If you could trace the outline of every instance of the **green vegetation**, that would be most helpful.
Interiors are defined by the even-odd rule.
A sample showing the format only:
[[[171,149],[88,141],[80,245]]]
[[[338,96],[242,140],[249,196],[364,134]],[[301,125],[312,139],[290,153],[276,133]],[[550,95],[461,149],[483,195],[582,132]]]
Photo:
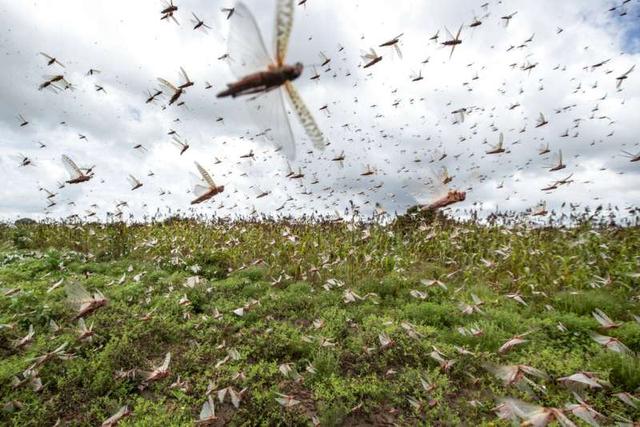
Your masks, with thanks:
[[[511,397],[541,406],[562,408],[576,401],[571,389],[557,379],[587,370],[606,385],[579,393],[609,423],[620,419],[639,420],[640,410],[624,403],[615,393],[635,393],[640,386],[640,324],[632,315],[639,315],[640,228],[605,228],[540,229],[491,227],[436,219],[428,223],[404,221],[386,226],[342,223],[228,222],[202,223],[183,220],[144,225],[108,224],[28,224],[0,227],[0,400],[0,425],[97,425],[128,404],[132,414],[118,425],[193,425],[212,390],[220,425],[356,425],[394,423],[401,425],[511,425],[494,412],[500,398]],[[99,290],[109,301],[85,318],[87,328],[93,325],[93,339],[80,341],[76,310],[69,304],[64,286],[78,282],[92,294]],[[490,367],[520,364],[543,370],[547,377],[528,376],[530,381],[506,386]],[[63,357],[54,356],[36,369],[43,386],[37,392],[28,381],[14,387],[37,357],[66,344]],[[146,383],[139,370],[152,371],[161,365],[167,351],[172,355],[167,377]],[[616,353],[593,340],[591,332],[617,338],[629,349]],[[598,308],[621,326],[604,330],[592,315]],[[229,387],[240,394],[239,408],[234,408],[228,395],[220,404],[216,391]],[[500,354],[498,349],[517,334],[527,341]],[[277,401],[283,394],[299,403],[286,408]],[[33,338],[24,345],[17,345],[33,325]],[[578,424],[582,421],[567,411],[565,415]],[[51,320],[61,329],[51,330]]]

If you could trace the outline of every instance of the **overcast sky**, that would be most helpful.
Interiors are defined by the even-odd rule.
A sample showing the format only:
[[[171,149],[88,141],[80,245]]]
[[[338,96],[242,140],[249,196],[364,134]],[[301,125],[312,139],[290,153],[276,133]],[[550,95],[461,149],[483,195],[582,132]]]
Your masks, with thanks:
[[[3,77],[0,81],[0,165],[4,182],[0,187],[0,218],[82,215],[95,211],[100,218],[122,201],[129,204],[122,210],[138,217],[156,212],[191,212],[192,187],[197,181],[194,160],[202,164],[225,191],[192,212],[222,215],[245,215],[253,212],[292,214],[343,211],[350,199],[366,213],[378,203],[391,214],[442,194],[446,187],[424,185],[430,177],[436,182],[444,166],[454,178],[448,188],[467,191],[467,200],[456,207],[526,210],[545,200],[551,209],[563,202],[593,205],[612,203],[622,208],[640,205],[640,162],[632,163],[621,150],[640,155],[640,69],[633,71],[617,90],[615,79],[640,62],[640,1],[585,0],[491,1],[483,8],[484,1],[364,0],[308,0],[304,6],[297,6],[287,61],[305,63],[305,73],[294,83],[330,143],[322,152],[313,148],[294,114],[289,115],[298,151],[290,167],[305,174],[301,179],[287,178],[287,160],[263,134],[268,126],[269,100],[217,99],[215,94],[235,79],[223,54],[228,53],[231,61],[240,61],[244,52],[228,52],[226,40],[235,17],[228,20],[220,8],[233,6],[232,1],[176,0],[178,24],[160,18],[160,1],[91,0],[31,1],[0,2],[0,51]],[[195,83],[180,99],[185,105],[167,105],[170,93],[147,105],[147,92],[159,89],[158,77],[181,84],[181,65]],[[272,55],[276,0],[246,0],[257,21]],[[60,158],[64,153],[82,167],[95,166],[92,181],[58,188],[69,177]],[[75,90],[37,90],[48,75],[63,74]],[[361,52],[374,46],[383,61],[364,70]],[[460,44],[453,52],[440,44],[463,25]],[[183,155],[171,141],[170,128],[191,145]],[[378,46],[400,34],[401,59],[393,49]],[[193,29],[192,11],[211,28],[207,33]],[[503,133],[505,153],[486,155]],[[571,175],[570,183],[546,192],[540,189]],[[560,149],[567,168],[550,173]],[[65,64],[47,66],[43,51]],[[56,193],[52,208],[40,187]],[[144,184],[131,192],[129,173]],[[538,114],[543,113],[549,124],[536,129]],[[321,50],[332,62],[319,68]],[[451,111],[467,108],[464,122]],[[551,152],[540,156],[537,149],[547,143]],[[345,162],[331,161],[344,150]],[[501,17],[515,13],[507,27]],[[361,176],[370,164],[374,175]],[[475,16],[483,24],[470,29]],[[30,123],[21,127],[20,114]],[[240,158],[253,150],[255,158]],[[20,166],[25,156],[33,164]],[[320,78],[312,81],[315,65]],[[147,151],[132,148],[141,143]]]

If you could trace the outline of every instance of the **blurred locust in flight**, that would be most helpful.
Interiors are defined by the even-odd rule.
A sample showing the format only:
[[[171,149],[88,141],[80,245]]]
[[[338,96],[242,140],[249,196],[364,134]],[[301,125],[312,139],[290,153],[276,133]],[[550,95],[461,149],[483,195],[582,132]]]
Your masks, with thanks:
[[[235,11],[235,8],[222,8],[221,11],[226,14],[226,19],[229,20],[233,15]]]
[[[185,81],[186,82],[177,86],[177,87],[167,80],[162,78],[158,78],[158,81],[167,89],[173,93],[169,101],[169,105],[171,105],[177,101],[184,93],[186,88],[193,86],[194,82],[190,80],[184,68],[180,67],[180,73]],[[150,98],[152,100],[154,99]]]
[[[504,135],[500,132],[499,140],[498,144],[494,146],[488,151],[486,151],[486,154],[500,154],[505,152],[506,151],[504,147]]]
[[[283,93],[279,89],[284,86],[286,93],[306,132],[316,148],[322,150],[327,144],[325,138],[292,82],[302,74],[304,67],[300,62],[292,65],[285,64],[285,60],[294,17],[294,0],[278,0],[276,14],[275,60],[269,55],[256,21],[250,10],[241,1],[232,9],[236,12],[229,16],[231,22],[228,40],[228,51],[233,61],[229,61],[230,70],[239,80],[227,85],[227,89],[218,93],[218,97],[235,97],[245,95],[255,95],[264,114],[269,116],[269,122],[265,127],[273,129],[268,136],[278,143],[289,159],[294,159],[296,154],[295,142],[284,104]]]
[[[50,66],[54,64],[57,64],[62,67],[65,68],[64,64],[57,60],[57,58],[51,56],[43,52],[40,52],[40,56],[41,55],[45,57],[47,61],[47,65]]]
[[[449,40],[446,41],[441,44],[444,46],[451,46],[451,50],[450,57],[451,58],[455,49],[456,45],[462,44],[462,40],[460,38],[461,33],[463,26],[464,25],[461,25],[455,37],[450,33],[448,29],[445,28],[446,31],[448,36],[449,36]]]
[[[401,38],[403,34],[402,32],[401,34],[388,41],[385,42],[379,45],[379,47],[393,47],[397,53],[398,57],[402,59],[402,53],[398,45],[400,40],[400,36]]]
[[[382,60],[383,58],[382,56],[377,54],[373,48],[372,49],[371,47],[370,52],[364,52],[361,56],[365,63],[363,66],[364,69],[368,68],[376,64]]]
[[[66,181],[66,183],[73,184],[80,183],[88,181],[93,178],[93,173],[89,170],[83,172],[68,156],[62,154],[62,160],[65,167],[70,175],[70,179]]]
[[[634,71],[635,67],[635,65],[633,65],[630,69],[618,77],[616,78],[617,82],[617,88],[620,89],[622,84],[624,81],[624,80],[628,79],[629,74]]]
[[[622,152],[624,156],[629,158],[630,160],[630,162],[636,162],[640,161],[640,152],[634,154],[626,151],[622,151]]]
[[[207,33],[207,29],[211,29],[211,27],[209,26],[194,13],[192,12],[193,19],[191,21],[194,25],[193,30],[198,30],[199,28],[202,32]]]
[[[30,123],[20,114],[18,114],[17,118],[20,123],[20,127],[23,127],[28,125]]]
[[[173,0],[169,2],[163,0],[162,2],[162,6],[163,8],[160,12],[162,16],[160,20],[168,20],[169,18],[179,25],[179,24],[175,17],[174,18],[174,13],[177,12],[178,8],[177,6],[173,4]]]
[[[195,164],[203,180],[206,184],[206,186],[200,184],[196,185],[193,191],[197,198],[190,202],[192,205],[201,203],[210,199],[214,196],[224,191],[224,186],[217,186],[210,175],[199,163],[195,162]]]

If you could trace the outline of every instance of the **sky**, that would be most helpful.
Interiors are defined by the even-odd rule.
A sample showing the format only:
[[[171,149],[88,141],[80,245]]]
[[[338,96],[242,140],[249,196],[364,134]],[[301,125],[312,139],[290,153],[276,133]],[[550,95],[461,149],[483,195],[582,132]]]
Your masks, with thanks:
[[[249,52],[230,52],[227,45],[228,33],[238,28],[237,17],[228,18],[221,8],[234,6],[233,1],[175,0],[178,23],[160,19],[161,1],[52,1],[0,2],[0,51],[4,78],[0,80],[0,164],[5,182],[0,188],[0,219],[86,217],[101,218],[117,210],[140,219],[158,212],[234,216],[256,213],[289,215],[342,213],[352,203],[366,216],[377,206],[391,214],[404,212],[409,206],[434,200],[451,189],[466,191],[467,200],[450,208],[455,215],[469,209],[526,211],[544,202],[551,210],[569,202],[582,207],[613,204],[622,210],[640,205],[640,162],[632,162],[622,151],[640,155],[640,69],[632,71],[618,89],[616,79],[640,61],[640,1],[597,0],[489,1],[453,0],[449,1],[311,0],[296,6],[286,63],[303,62],[306,70],[294,83],[329,143],[323,150],[315,149],[285,97],[285,106],[296,143],[296,159],[289,161],[269,137],[275,133],[273,96],[218,99],[215,95],[236,79],[228,61],[242,62]],[[275,0],[245,0],[255,17],[270,55],[274,55]],[[161,89],[158,78],[181,84],[180,67],[184,68],[195,85],[186,89],[178,104],[168,105],[170,92],[147,104],[147,91]],[[225,190],[206,203],[192,206],[194,184],[198,184],[197,160]],[[82,167],[93,167],[95,177],[86,183],[59,185],[69,178],[60,157],[65,154]],[[63,74],[74,90],[37,89],[49,76]],[[374,48],[383,59],[365,70],[361,54]],[[461,27],[461,43],[454,50],[441,44]],[[171,129],[191,146],[183,155],[172,142]],[[193,29],[193,12],[211,28],[205,32]],[[505,153],[487,154],[503,134]],[[377,47],[399,35],[400,56],[392,47]],[[131,174],[144,185],[133,191],[127,177]],[[551,173],[561,150],[565,168]],[[568,183],[548,192],[541,190],[564,178]],[[63,63],[48,66],[43,51]],[[287,177],[290,168],[305,175],[297,180]],[[441,179],[445,167],[453,180],[445,186]],[[541,112],[549,124],[535,127]],[[332,61],[321,68],[321,51]],[[453,111],[465,108],[464,122]],[[550,153],[539,155],[539,148],[548,145]],[[502,17],[515,13],[506,26]],[[344,162],[332,161],[344,151]],[[50,200],[41,188],[56,194]],[[475,17],[483,23],[471,29]],[[23,127],[18,114],[30,122]],[[363,177],[368,168],[376,173]]]

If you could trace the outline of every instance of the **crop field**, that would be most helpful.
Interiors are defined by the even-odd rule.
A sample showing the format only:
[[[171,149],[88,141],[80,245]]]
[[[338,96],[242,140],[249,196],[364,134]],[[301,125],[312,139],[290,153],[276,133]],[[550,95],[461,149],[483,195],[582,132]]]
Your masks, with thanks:
[[[9,425],[158,425],[510,425],[514,420],[569,425],[630,424],[640,418],[640,307],[640,229],[582,225],[571,228],[500,227],[438,219],[384,225],[341,222],[234,221],[202,222],[178,220],[152,224],[31,224],[0,227],[0,424]]]

